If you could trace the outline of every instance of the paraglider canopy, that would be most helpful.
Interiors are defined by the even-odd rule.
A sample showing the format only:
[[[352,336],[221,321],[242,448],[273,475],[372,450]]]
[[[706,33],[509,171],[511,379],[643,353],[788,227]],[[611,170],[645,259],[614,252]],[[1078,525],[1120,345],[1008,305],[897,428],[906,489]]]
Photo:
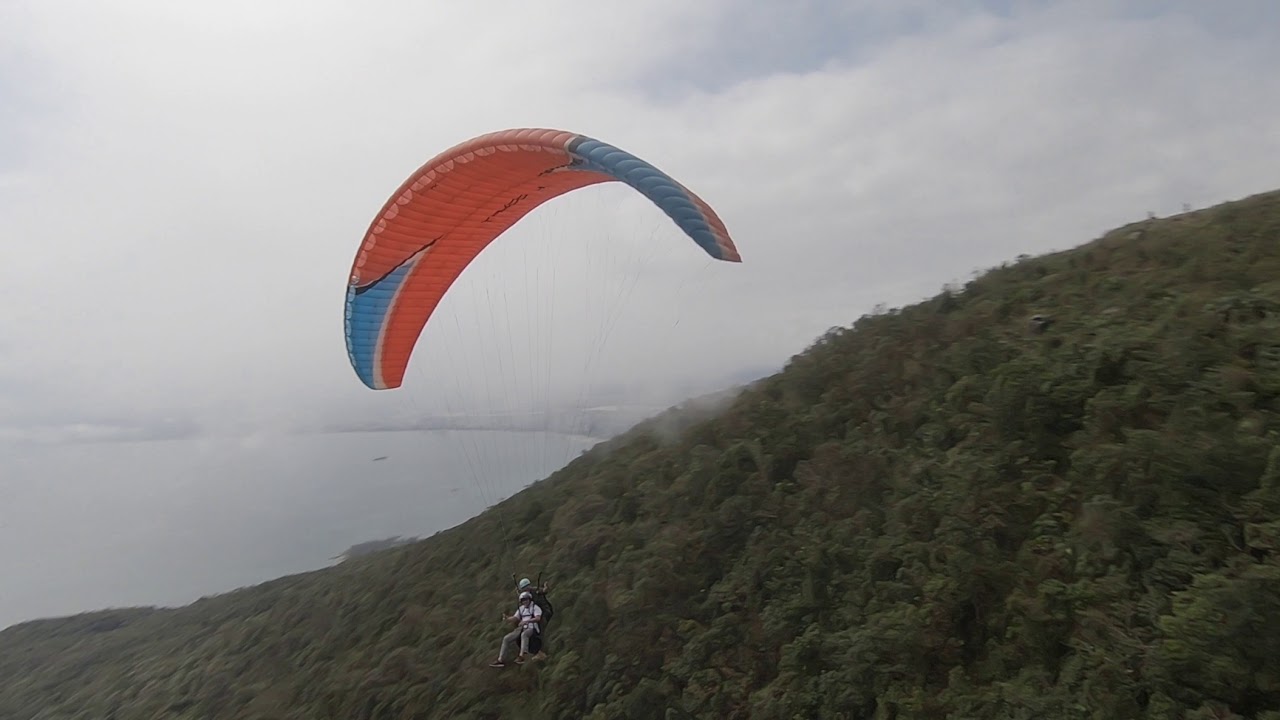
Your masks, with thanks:
[[[345,306],[345,331],[348,356],[360,380],[374,390],[400,387],[415,343],[438,304],[458,276],[487,245],[539,205],[562,194],[598,183],[623,182],[643,194],[713,259],[731,262],[742,261],[725,225],[707,203],[658,168],[618,148],[586,136],[561,130],[525,128],[484,134],[442,152],[419,168],[392,194],[367,229],[350,271]]]

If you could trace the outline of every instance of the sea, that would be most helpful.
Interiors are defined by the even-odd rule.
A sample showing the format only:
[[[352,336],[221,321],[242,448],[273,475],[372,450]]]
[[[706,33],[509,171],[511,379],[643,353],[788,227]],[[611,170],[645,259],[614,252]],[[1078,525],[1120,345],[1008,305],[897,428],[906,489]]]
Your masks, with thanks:
[[[399,431],[309,433],[189,437],[162,440],[67,443],[0,440],[0,628],[28,620],[114,607],[183,605],[205,596],[331,565],[352,545],[392,537],[425,537],[458,524],[555,471],[601,439],[560,433],[477,430],[403,430]]]

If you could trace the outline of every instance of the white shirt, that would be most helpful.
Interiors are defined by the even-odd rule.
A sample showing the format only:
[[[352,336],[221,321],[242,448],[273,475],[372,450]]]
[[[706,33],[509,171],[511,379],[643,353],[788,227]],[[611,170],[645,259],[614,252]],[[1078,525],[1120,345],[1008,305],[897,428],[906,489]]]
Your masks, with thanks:
[[[521,605],[516,612],[520,625],[533,624],[536,631],[538,630],[538,622],[540,621],[542,614],[541,608],[531,601],[528,606]]]

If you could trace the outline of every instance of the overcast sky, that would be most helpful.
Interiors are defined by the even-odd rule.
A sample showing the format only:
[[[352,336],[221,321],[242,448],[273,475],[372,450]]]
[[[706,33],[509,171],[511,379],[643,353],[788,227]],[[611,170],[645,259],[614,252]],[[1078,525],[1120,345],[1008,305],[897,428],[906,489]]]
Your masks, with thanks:
[[[710,389],[776,368],[832,325],[847,325],[879,303],[906,305],[1007,259],[1081,244],[1120,224],[1280,188],[1280,6],[1269,0],[1152,2],[847,0],[749,4],[725,0],[382,2],[0,0],[0,442],[25,474],[1,479],[0,496],[35,502],[43,528],[58,528],[70,510],[39,489],[60,487],[85,450],[68,445],[55,481],[34,461],[77,439],[251,438],[428,413],[508,410],[600,400],[638,404]],[[494,244],[453,289],[421,342],[402,391],[369,392],[350,370],[343,341],[342,300],[351,260],[371,216],[404,178],[437,152],[482,132],[523,126],[564,128],[614,143],[669,172],[718,209],[744,258],[742,265],[712,262],[642,197],[620,185],[593,187],[547,204]],[[108,487],[127,499],[171,487],[164,471],[149,472],[144,448],[130,455],[138,468]],[[0,545],[38,552],[31,539],[0,523]],[[304,457],[295,462],[318,474],[327,466]]]

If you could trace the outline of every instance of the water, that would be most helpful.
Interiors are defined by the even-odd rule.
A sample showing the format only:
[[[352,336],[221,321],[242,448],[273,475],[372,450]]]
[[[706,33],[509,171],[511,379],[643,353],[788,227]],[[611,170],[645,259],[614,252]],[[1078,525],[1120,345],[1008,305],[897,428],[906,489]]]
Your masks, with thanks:
[[[127,605],[179,605],[212,594],[323,566],[353,544],[397,535],[424,537],[457,524],[546,475],[598,441],[587,438],[546,433],[471,431],[365,432],[59,445],[0,442],[0,628],[24,620]]]

